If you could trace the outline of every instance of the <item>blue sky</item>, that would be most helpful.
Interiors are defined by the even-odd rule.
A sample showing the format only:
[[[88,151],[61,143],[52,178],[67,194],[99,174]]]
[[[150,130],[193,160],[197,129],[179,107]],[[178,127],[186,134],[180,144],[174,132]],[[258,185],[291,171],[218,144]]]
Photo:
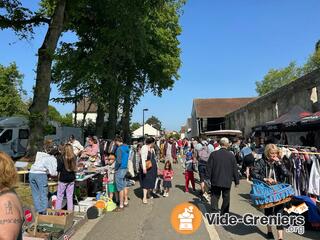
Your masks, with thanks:
[[[283,67],[293,60],[300,64],[304,63],[308,56],[313,52],[316,41],[320,39],[319,17],[320,1],[315,0],[196,0],[189,0],[184,8],[184,13],[181,19],[183,31],[180,37],[182,54],[182,66],[179,73],[181,77],[174,87],[172,91],[165,91],[161,98],[146,94],[135,108],[132,121],[142,122],[142,108],[149,108],[146,118],[152,115],[158,116],[167,130],[179,129],[191,113],[192,99],[199,98],[247,97],[256,96],[255,87],[255,81],[262,79],[269,69]],[[24,88],[28,91],[28,95],[32,97],[32,87],[35,83],[36,53],[42,42],[46,29],[40,27],[36,32],[35,39],[28,41],[20,41],[10,30],[0,31],[0,64],[6,65],[13,61],[17,63],[20,70],[24,75]],[[62,114],[73,111],[73,105],[54,104]],[[58,95],[56,88],[52,86],[51,98]],[[37,2],[24,1],[35,7]],[[72,39],[69,35],[65,39]]]

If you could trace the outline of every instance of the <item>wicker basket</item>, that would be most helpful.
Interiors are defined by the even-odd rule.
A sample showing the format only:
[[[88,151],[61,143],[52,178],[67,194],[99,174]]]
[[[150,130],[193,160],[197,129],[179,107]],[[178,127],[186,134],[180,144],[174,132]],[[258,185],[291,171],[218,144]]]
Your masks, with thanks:
[[[261,209],[268,208],[288,202],[289,202],[294,194],[294,191],[291,185],[282,183],[274,185],[269,185],[261,181],[254,179],[250,195],[252,201],[257,208]]]

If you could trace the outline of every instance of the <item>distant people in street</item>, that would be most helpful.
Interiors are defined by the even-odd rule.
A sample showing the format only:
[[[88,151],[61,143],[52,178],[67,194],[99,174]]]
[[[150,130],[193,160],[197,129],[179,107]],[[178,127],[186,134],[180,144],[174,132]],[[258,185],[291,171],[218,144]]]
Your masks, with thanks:
[[[115,181],[115,161],[116,157],[114,153],[110,153],[107,157],[106,163],[108,174],[108,183],[107,185],[109,198],[112,199],[115,197],[115,201],[118,202],[119,202],[119,196],[117,192],[117,189]]]
[[[201,191],[201,196],[208,201],[209,201],[209,196],[207,192],[205,190],[205,180],[207,179],[206,168],[207,163],[210,155],[210,151],[207,145],[208,143],[205,141],[201,141],[203,142],[199,142],[196,146],[196,157],[198,165],[198,169],[200,181]]]
[[[163,162],[164,162],[165,158],[165,140],[163,139],[161,139],[160,144],[160,161]]]
[[[240,146],[241,142],[239,138],[233,138],[232,140],[232,144],[230,148],[230,150],[234,155],[238,164],[239,163],[241,162],[240,155]]]
[[[128,162],[129,154],[130,150],[128,145],[124,144],[122,138],[118,136],[115,140],[115,142],[118,147],[116,152],[115,173],[115,179],[117,190],[119,193],[119,208],[116,209],[116,211],[122,211],[124,207],[128,206],[128,190],[126,180],[126,176],[128,169]]]
[[[213,145],[214,147],[214,151],[217,151],[221,149],[221,146],[220,145],[216,140]]]
[[[185,192],[189,192],[189,184],[191,183],[193,191],[195,191],[195,187],[194,170],[195,170],[194,165],[194,158],[193,153],[191,149],[190,149],[186,152],[185,169],[185,173],[184,171],[185,177]]]
[[[218,202],[222,193],[223,202],[220,211],[221,215],[229,213],[230,203],[230,192],[233,179],[237,188],[239,184],[239,178],[235,156],[228,150],[229,145],[229,140],[226,138],[221,138],[220,143],[221,149],[212,153],[211,154],[207,163],[207,171],[208,177],[211,182],[211,206],[214,212],[218,212]]]
[[[22,231],[23,215],[22,206],[20,201],[17,195],[14,190],[14,188],[17,182],[18,176],[13,160],[5,153],[0,151],[0,214],[0,222],[2,223],[0,226],[0,239],[7,239],[22,240]]]
[[[247,181],[251,180],[250,179],[250,171],[252,168],[254,164],[255,159],[253,154],[252,150],[246,142],[244,142],[243,145],[244,145],[240,152],[240,158],[242,159],[243,169],[245,170],[246,174]]]
[[[211,153],[215,150],[214,147],[214,140],[210,140],[208,144],[208,148],[210,153]]]
[[[183,154],[186,154],[188,150],[191,146],[190,147],[188,138],[185,138],[183,141]]]
[[[155,140],[152,138],[147,138],[145,143],[146,144],[142,146],[141,151],[140,179],[140,183],[143,190],[143,197],[142,202],[145,204],[149,203],[148,202],[148,197],[150,197],[151,191],[152,190],[154,189],[158,171],[157,164],[155,157],[154,144]]]
[[[72,145],[74,154],[77,156],[79,156],[80,152],[84,150],[84,148],[80,143],[78,140],[77,141],[74,135],[71,135],[69,139],[69,143]]]
[[[276,145],[272,144],[268,144],[265,148],[265,153],[263,158],[255,162],[254,169],[253,167],[252,175],[253,179],[257,179],[271,185],[284,182],[286,177],[288,177],[290,174],[283,163],[280,156],[280,151]],[[274,207],[269,208],[265,208],[265,216],[275,216],[278,214],[283,214],[284,205],[282,204]],[[284,235],[283,226],[281,225],[276,226],[278,235],[278,239],[283,239]],[[272,227],[268,225],[267,228],[267,239],[274,239],[272,231]]]
[[[118,146],[116,144],[114,140],[112,141],[111,141],[108,147],[107,153],[111,153],[115,154]]]
[[[88,145],[81,153],[81,158],[90,158],[88,157],[97,158],[98,156],[99,148],[98,144],[97,139],[93,138],[94,137],[89,137],[88,140]]]
[[[67,207],[68,211],[73,211],[73,196],[76,176],[75,176],[77,168],[76,163],[77,160],[73,150],[73,148],[71,144],[66,144],[60,157],[58,157],[58,163],[57,170],[59,174],[57,196],[56,209],[61,209],[62,207],[62,202],[65,194],[66,194],[67,202]]]
[[[29,174],[29,180],[32,192],[33,201],[36,212],[40,214],[46,214],[46,210],[48,206],[48,175],[57,176],[57,160],[54,155],[58,156],[59,153],[57,149],[54,148],[52,141],[46,141],[44,145],[44,152],[37,152],[34,164],[31,167]]]
[[[163,187],[164,191],[163,195],[164,197],[168,197],[169,195],[170,188],[172,188],[172,183],[174,172],[172,168],[172,165],[170,161],[166,161],[164,166],[164,170],[162,171],[163,179]]]
[[[177,141],[178,149],[178,153],[181,155],[183,155],[183,143],[182,139],[180,139]]]
[[[165,159],[166,161],[170,161],[172,163],[177,163],[177,146],[173,138],[170,138],[166,143],[164,149]]]

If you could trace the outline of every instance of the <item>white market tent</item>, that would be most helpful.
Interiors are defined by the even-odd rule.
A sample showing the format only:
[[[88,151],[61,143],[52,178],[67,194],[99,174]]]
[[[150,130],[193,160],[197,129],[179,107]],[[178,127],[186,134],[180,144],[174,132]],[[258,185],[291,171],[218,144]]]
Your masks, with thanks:
[[[160,131],[156,129],[150,125],[149,124],[145,124],[144,127],[144,134],[148,136],[156,137],[160,137]],[[139,138],[143,136],[143,128],[142,126],[136,130],[132,133],[132,138]]]

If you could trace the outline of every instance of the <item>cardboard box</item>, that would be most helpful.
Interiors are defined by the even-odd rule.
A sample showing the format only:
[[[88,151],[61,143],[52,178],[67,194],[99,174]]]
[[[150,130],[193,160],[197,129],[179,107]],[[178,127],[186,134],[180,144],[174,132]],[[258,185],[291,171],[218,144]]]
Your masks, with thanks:
[[[25,233],[23,236],[23,240],[48,240],[50,237],[50,233],[42,233],[36,232],[35,237],[32,232],[27,232],[29,233]]]
[[[47,214],[49,215],[38,215],[38,223],[43,223],[52,224],[60,226],[66,231],[71,228],[73,224],[73,220],[74,216],[73,212],[69,211],[61,210],[55,210],[47,209]]]

